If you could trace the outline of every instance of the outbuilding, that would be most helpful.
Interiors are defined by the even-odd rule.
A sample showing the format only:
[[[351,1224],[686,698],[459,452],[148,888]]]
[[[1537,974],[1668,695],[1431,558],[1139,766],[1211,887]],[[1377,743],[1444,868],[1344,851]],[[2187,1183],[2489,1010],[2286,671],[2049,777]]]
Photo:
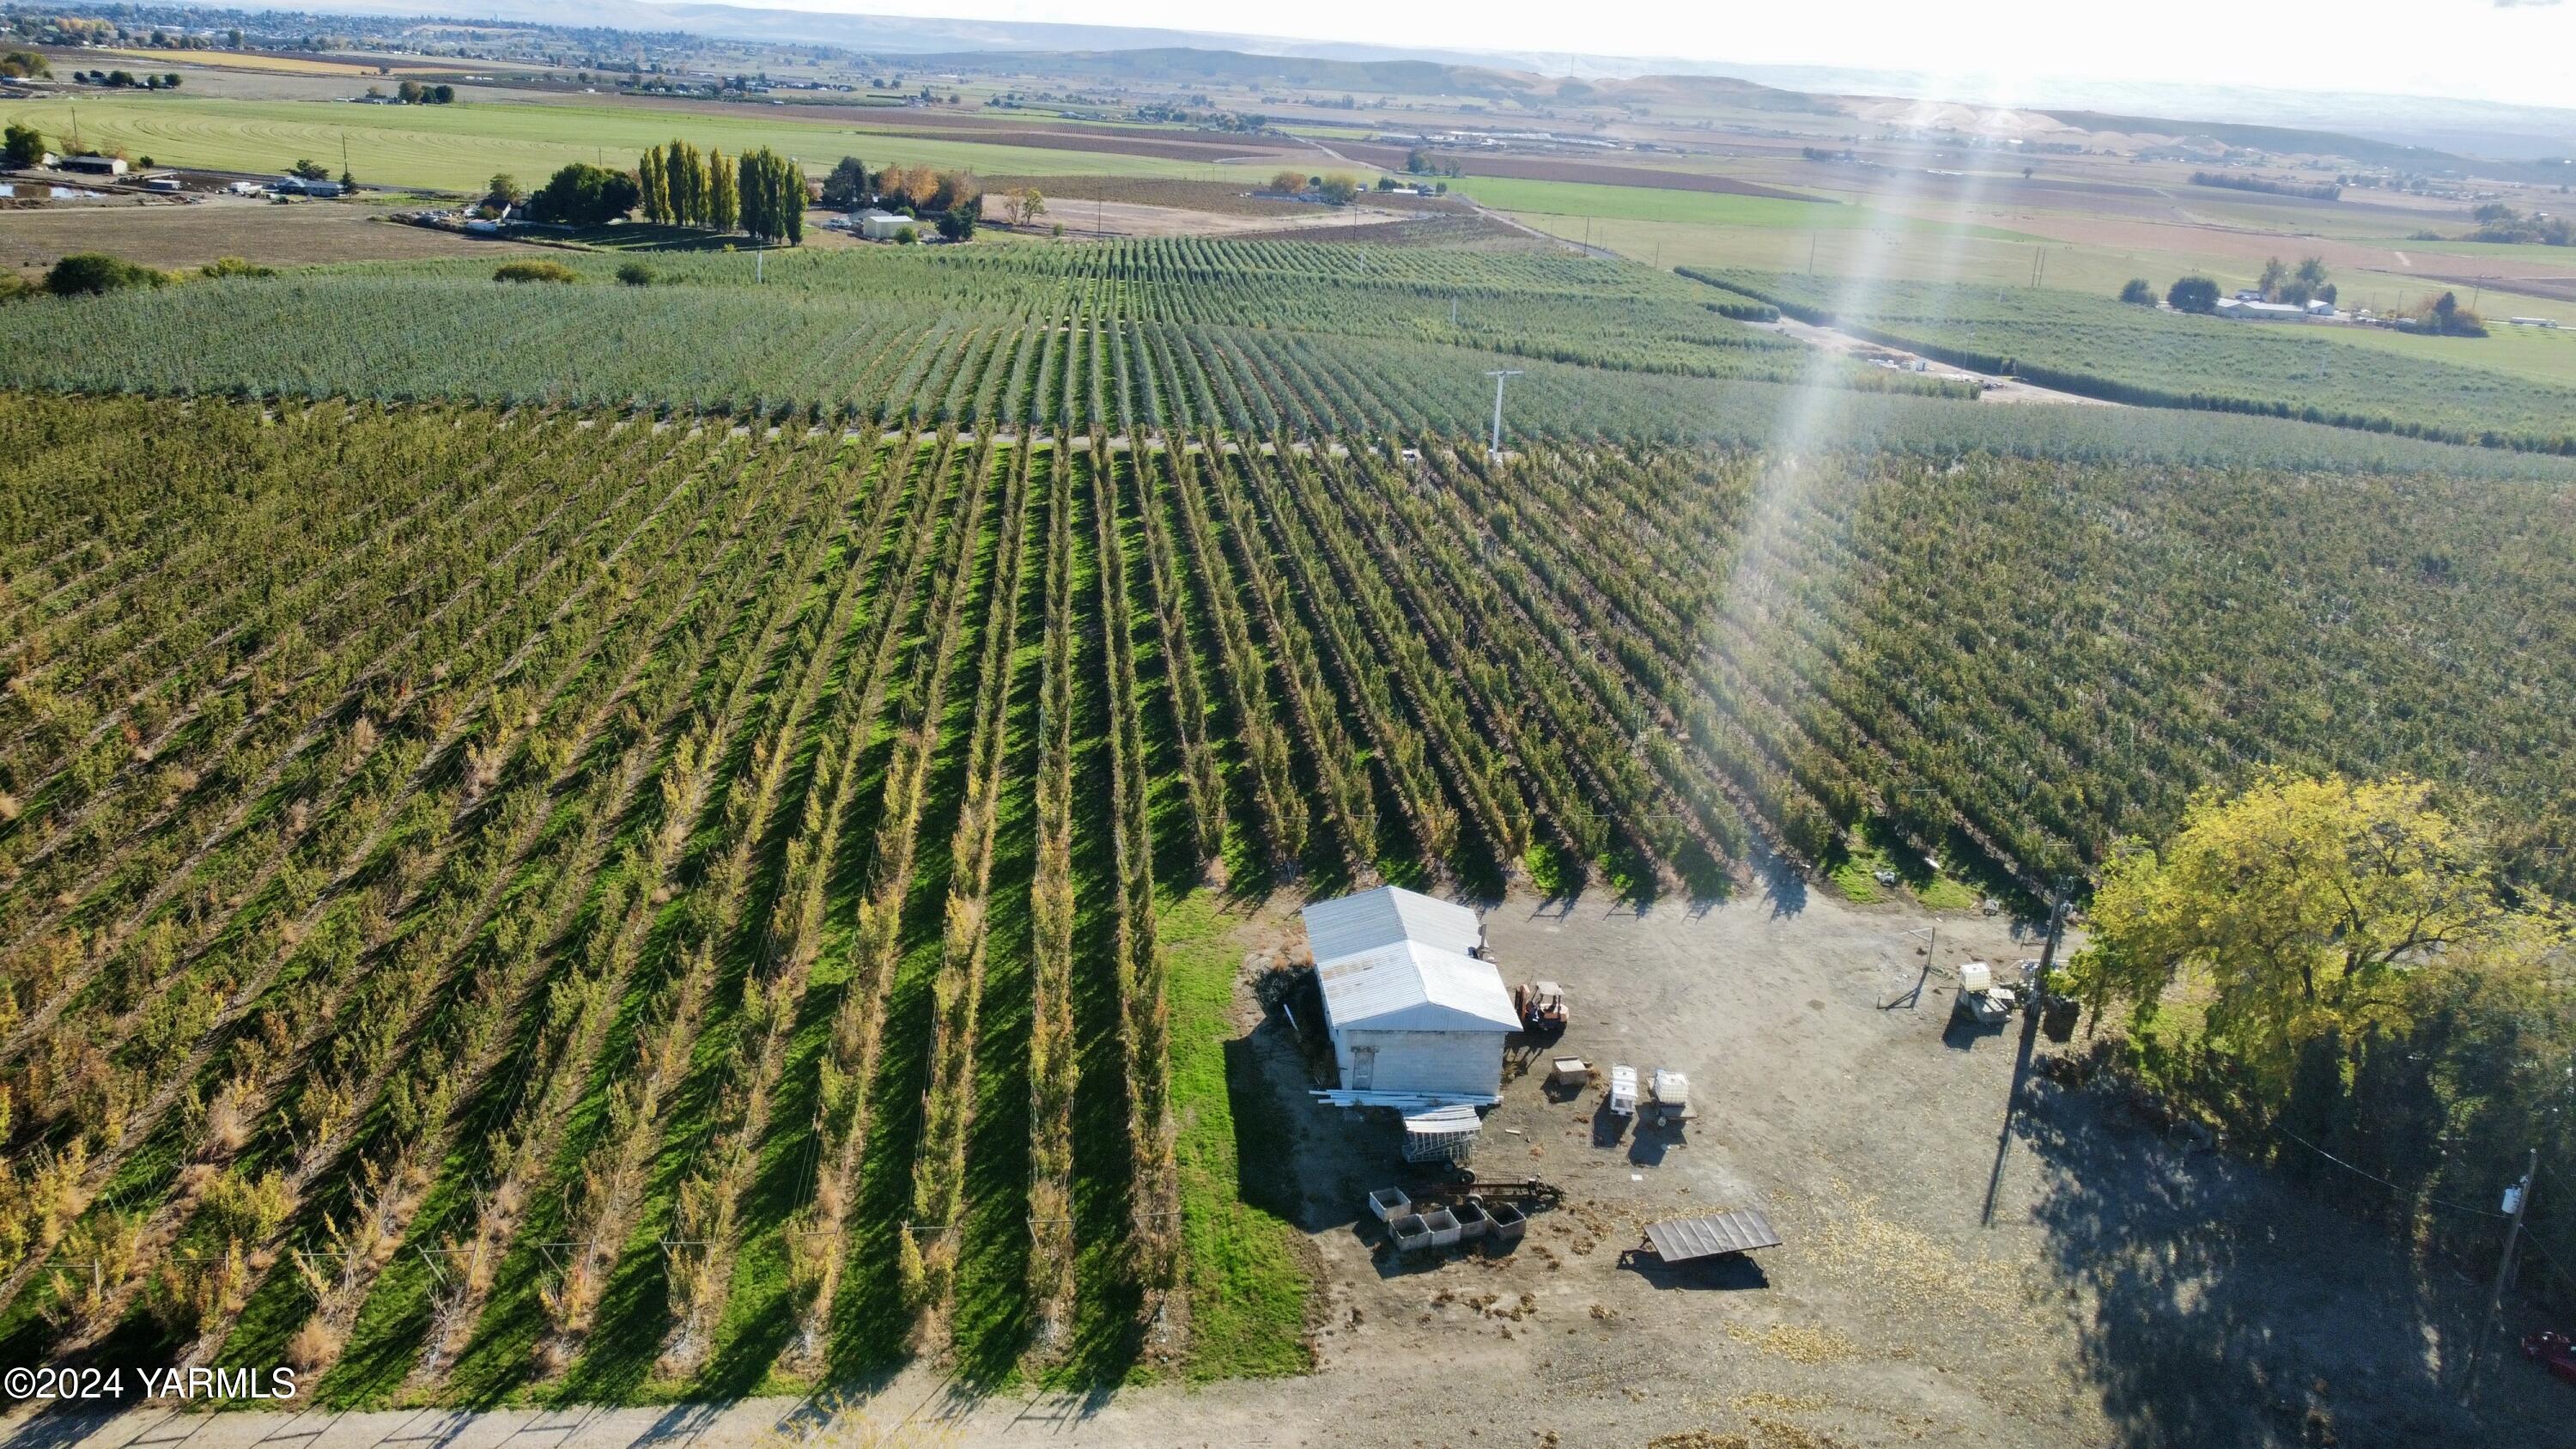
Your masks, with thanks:
[[[894,240],[904,227],[914,225],[913,219],[898,214],[874,208],[861,211],[856,219],[858,229],[863,237],[869,240]]]
[[[1308,905],[1303,911],[1341,1086],[1344,1092],[1408,1094],[1483,1105],[1499,1099],[1504,1042],[1522,1025],[1497,968],[1485,956],[1483,929],[1474,910],[1392,886]]]
[[[59,169],[72,173],[112,176],[122,176],[128,172],[128,163],[121,157],[93,154],[64,156],[59,163]]]

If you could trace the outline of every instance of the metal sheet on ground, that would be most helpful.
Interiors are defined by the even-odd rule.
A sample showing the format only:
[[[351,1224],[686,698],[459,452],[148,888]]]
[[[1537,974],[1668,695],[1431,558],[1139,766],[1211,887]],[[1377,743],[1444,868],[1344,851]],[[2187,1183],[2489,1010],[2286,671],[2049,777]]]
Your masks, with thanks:
[[[1677,1263],[1705,1257],[1780,1246],[1783,1240],[1760,1210],[1741,1210],[1648,1224],[1645,1236],[1665,1263]]]

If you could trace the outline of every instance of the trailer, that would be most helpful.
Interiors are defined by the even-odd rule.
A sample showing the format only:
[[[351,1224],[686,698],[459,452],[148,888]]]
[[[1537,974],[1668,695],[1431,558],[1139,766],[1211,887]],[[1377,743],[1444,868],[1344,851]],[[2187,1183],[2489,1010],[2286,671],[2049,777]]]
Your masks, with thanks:
[[[1762,1210],[1742,1209],[1698,1216],[1664,1220],[1646,1225],[1642,1242],[1622,1255],[1623,1264],[1650,1254],[1666,1266],[1750,1253],[1782,1245],[1782,1240]]]

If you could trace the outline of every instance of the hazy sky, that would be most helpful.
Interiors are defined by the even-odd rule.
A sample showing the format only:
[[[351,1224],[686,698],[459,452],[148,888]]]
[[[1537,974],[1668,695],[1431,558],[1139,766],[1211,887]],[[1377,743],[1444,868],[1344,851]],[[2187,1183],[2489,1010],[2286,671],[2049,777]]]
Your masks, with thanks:
[[[2381,91],[2576,106],[2576,0],[2028,0],[1723,0],[1540,4],[1517,0],[1314,0],[1255,6],[1188,0],[734,0],[743,3],[827,11],[1148,26],[1416,46],[1547,51],[1921,70],[2010,82],[2028,76],[2263,85],[2306,90]]]

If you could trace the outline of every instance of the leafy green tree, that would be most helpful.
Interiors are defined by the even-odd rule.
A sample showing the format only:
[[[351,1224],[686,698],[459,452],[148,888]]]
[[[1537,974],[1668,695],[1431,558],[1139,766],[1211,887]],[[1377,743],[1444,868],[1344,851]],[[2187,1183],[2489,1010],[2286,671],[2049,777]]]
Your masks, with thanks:
[[[2179,279],[2168,289],[2167,302],[2174,310],[2204,314],[2214,312],[2219,298],[2219,290],[2215,281],[2202,277],[2192,276]]]
[[[29,50],[12,50],[0,56],[0,77],[15,78],[29,77],[49,79],[52,75],[49,63],[41,53]]]
[[[820,200],[824,206],[843,211],[854,211],[866,206],[873,196],[870,174],[862,161],[854,156],[843,156],[823,182]]]
[[[2132,278],[2125,283],[2119,294],[2119,301],[2133,305],[2152,306],[2156,300],[2151,284],[2144,278]]]
[[[329,173],[327,167],[308,158],[299,158],[289,169],[289,174],[300,179],[308,181],[319,181],[329,179]]]
[[[2282,287],[2291,278],[2289,269],[2278,256],[2268,258],[2258,280],[2257,287],[2267,299],[2277,298]]]
[[[713,229],[722,232],[730,232],[739,225],[740,201],[735,163],[718,150],[709,152],[709,178],[711,193],[709,224]]]
[[[132,288],[157,288],[168,284],[173,279],[167,273],[106,254],[93,252],[67,255],[59,260],[46,274],[44,285],[46,291],[57,296],[96,294]]]
[[[1338,173],[1320,178],[1315,187],[1320,197],[1329,204],[1338,206],[1348,204],[1359,192],[1359,184],[1353,177]]]
[[[33,126],[12,122],[6,125],[5,132],[0,132],[0,156],[5,156],[6,165],[15,168],[33,168],[41,163],[44,152],[43,140],[40,132]]]
[[[942,237],[951,241],[961,241],[971,239],[976,228],[978,218],[974,207],[970,205],[961,205],[950,208],[939,216],[937,226]]]
[[[651,285],[655,278],[651,268],[639,260],[630,259],[621,263],[615,271],[616,278],[621,284],[639,287]]]
[[[663,151],[660,145],[646,148],[639,163],[638,178],[639,207],[645,220],[656,225],[667,225],[672,220]]]
[[[529,214],[533,220],[579,227],[598,225],[633,211],[640,200],[638,185],[632,175],[577,161],[562,168],[529,201]]]
[[[2097,1005],[2119,999],[2151,1010],[2167,991],[2186,982],[2207,998],[2206,1029],[2276,1094],[2286,1093],[2308,1043],[2355,1039],[2403,1025],[2406,978],[2424,971],[2477,968],[2481,962],[2545,948],[2554,931],[2544,918],[2507,907],[2496,890],[2487,842],[2474,828],[2433,805],[2430,785],[2408,777],[2365,783],[2273,771],[2234,797],[2206,789],[2193,799],[2176,834],[2159,850],[2131,840],[2113,859],[2091,906],[2089,943],[2069,965],[2076,989]]]

